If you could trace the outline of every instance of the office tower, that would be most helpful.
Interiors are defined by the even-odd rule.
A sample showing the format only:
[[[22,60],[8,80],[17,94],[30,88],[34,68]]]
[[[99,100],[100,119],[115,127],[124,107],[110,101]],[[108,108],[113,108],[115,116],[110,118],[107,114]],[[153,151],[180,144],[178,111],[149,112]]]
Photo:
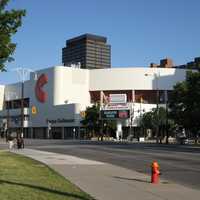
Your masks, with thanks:
[[[66,41],[66,45],[67,46],[62,49],[62,61],[65,66],[71,66],[71,64],[76,64],[80,63],[81,67],[82,68],[89,69],[93,69],[110,68],[111,66],[111,46],[107,44],[107,38],[105,37],[89,34],[85,34],[80,36],[70,39]]]

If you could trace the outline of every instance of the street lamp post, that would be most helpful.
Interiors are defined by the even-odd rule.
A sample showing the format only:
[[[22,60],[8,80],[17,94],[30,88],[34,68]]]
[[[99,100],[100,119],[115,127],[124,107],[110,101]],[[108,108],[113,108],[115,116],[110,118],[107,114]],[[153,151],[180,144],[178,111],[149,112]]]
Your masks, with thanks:
[[[17,68],[13,70],[16,71],[19,76],[21,83],[21,132],[20,137],[22,137],[23,139],[24,135],[24,83],[27,77],[31,72],[35,73],[32,69],[24,68]]]
[[[24,79],[21,84],[21,136],[23,139],[24,134],[23,136],[24,132]]]
[[[130,119],[129,126],[130,124],[129,131],[129,136],[133,135],[132,134],[132,124],[134,115],[134,111],[133,104],[131,101],[130,108]]]
[[[169,140],[168,141],[169,137],[169,129],[168,125],[169,127],[168,122],[168,94],[166,90],[165,92],[165,96],[166,110],[166,144],[168,144]]]
[[[156,83],[156,111],[157,119],[156,134],[156,141],[158,144],[158,140],[159,128],[158,120],[159,112],[159,95],[158,80],[158,75],[155,73],[154,75]]]

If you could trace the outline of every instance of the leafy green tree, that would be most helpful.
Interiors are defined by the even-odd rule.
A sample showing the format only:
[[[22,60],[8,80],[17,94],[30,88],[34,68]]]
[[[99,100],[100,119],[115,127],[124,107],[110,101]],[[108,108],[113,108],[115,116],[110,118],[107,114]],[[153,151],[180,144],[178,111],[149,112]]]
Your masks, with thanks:
[[[168,136],[168,131],[172,130],[174,126],[173,120],[169,119],[168,118],[168,114],[166,110],[166,108],[160,107],[158,109],[156,108],[152,109],[152,111],[144,113],[142,116],[141,121],[141,127],[145,129],[152,129],[156,134],[158,129],[158,135],[155,135],[158,142],[158,138],[160,138],[160,142],[163,137],[166,136],[166,143],[168,143],[168,139],[169,135]]]
[[[187,93],[188,91],[186,82],[184,81],[185,82],[178,83],[174,86],[174,90],[171,92],[169,101],[170,113],[170,117],[174,119],[178,125],[182,125],[185,124],[186,116],[186,103],[185,105]]]
[[[91,107],[87,107],[86,111],[85,112],[85,116],[83,120],[81,122],[86,129],[90,132],[93,134],[91,135],[97,134],[95,133],[99,132],[100,128],[99,113],[99,105],[94,105]]]
[[[81,122],[82,124],[90,134],[90,136],[96,136],[101,137],[101,140],[103,140],[103,133],[107,135],[107,136],[111,136],[114,137],[115,135],[116,125],[116,121],[114,120],[103,120],[103,122],[100,118],[100,105],[98,104],[96,104],[89,107],[88,106],[85,112],[85,116],[83,120]]]
[[[174,119],[177,124],[182,126],[192,133],[197,137],[199,133],[200,129],[200,77],[200,72],[188,71],[186,76],[186,80],[182,82],[175,85],[170,98],[170,104],[169,104],[171,112],[170,111],[170,116]]]
[[[17,31],[17,29],[21,26],[22,22],[22,17],[25,16],[25,10],[9,10],[11,11],[5,10],[6,5],[8,4],[9,0],[0,0],[0,71],[6,70],[5,69],[5,63],[13,61],[13,59],[11,56],[14,52],[16,47],[16,43],[12,43],[11,38]]]
[[[142,115],[141,122],[141,126],[146,129],[153,129],[153,115],[152,111],[148,112],[147,112]]]
[[[105,131],[104,129],[104,134],[105,132],[107,136],[112,137],[116,137],[116,128],[117,124],[116,126],[116,120],[106,120],[104,124],[106,124],[106,127],[104,127]]]

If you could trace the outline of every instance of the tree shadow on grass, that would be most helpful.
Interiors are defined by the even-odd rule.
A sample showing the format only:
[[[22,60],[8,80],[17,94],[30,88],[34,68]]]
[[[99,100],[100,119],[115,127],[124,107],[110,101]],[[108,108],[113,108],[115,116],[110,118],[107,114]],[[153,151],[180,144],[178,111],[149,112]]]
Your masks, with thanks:
[[[117,179],[127,180],[141,182],[145,183],[149,183],[151,182],[146,180],[133,178],[128,178],[115,176],[113,177]]]
[[[0,179],[0,184],[5,184],[3,183],[7,184],[21,186],[30,188],[39,190],[45,192],[54,193],[54,194],[66,196],[71,197],[82,200],[91,200],[91,197],[90,199],[86,197],[78,195],[72,193],[64,192],[48,188],[40,186],[33,185],[29,184],[22,183],[10,181]]]

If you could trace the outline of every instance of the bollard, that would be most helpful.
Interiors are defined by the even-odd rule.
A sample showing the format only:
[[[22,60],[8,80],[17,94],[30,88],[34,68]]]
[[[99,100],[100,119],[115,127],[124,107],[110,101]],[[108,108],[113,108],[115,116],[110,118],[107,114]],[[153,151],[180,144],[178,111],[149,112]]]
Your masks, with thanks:
[[[158,184],[159,182],[159,174],[160,176],[159,166],[157,162],[155,161],[154,161],[151,166],[151,183]]]

